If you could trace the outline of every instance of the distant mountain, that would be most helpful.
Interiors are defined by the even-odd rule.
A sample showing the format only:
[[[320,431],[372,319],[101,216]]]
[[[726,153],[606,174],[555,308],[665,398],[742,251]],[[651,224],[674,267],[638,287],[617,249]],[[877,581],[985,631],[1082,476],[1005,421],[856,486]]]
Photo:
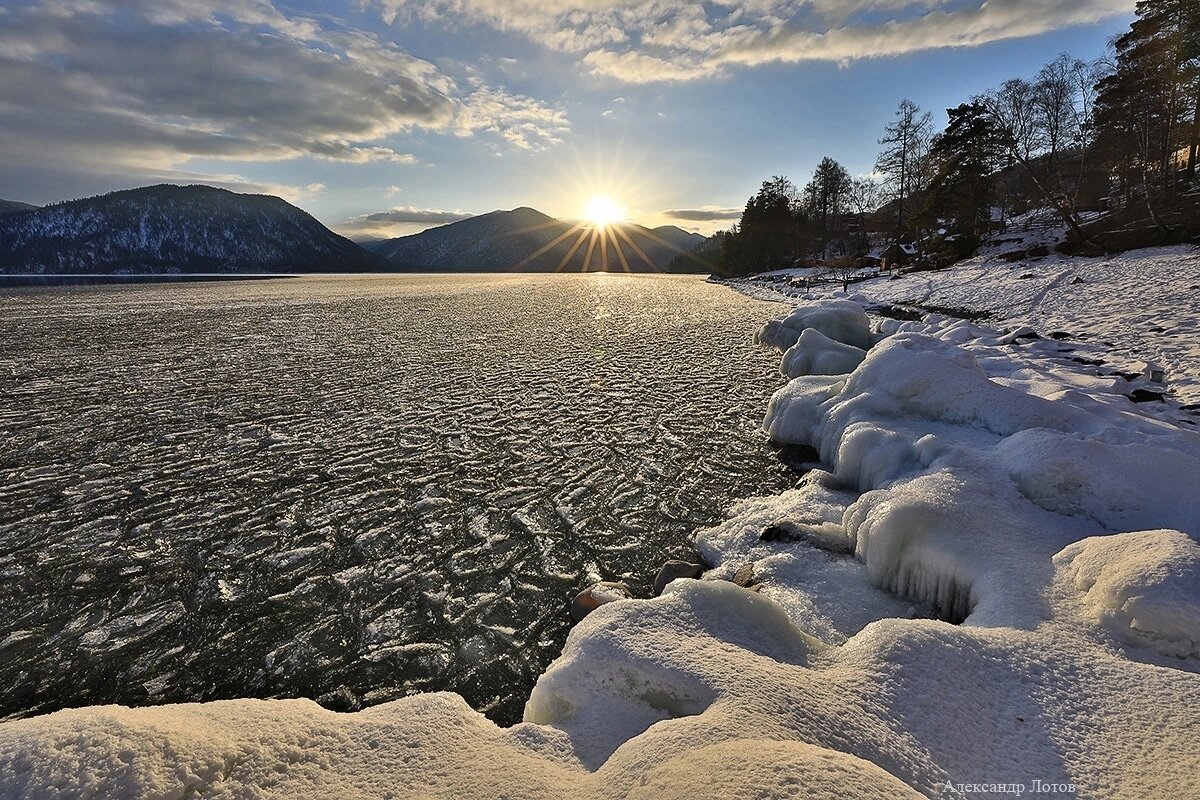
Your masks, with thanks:
[[[32,210],[37,210],[38,206],[24,202],[0,199],[0,215]]]
[[[331,231],[308,214],[275,196],[241,194],[206,186],[157,185],[57,204],[30,211],[0,216],[0,273],[83,274],[179,272],[187,273],[328,272],[376,271],[388,268],[378,257]]]
[[[522,207],[509,211],[496,211],[373,245],[372,250],[385,259],[393,269],[401,271],[445,271],[449,272],[528,271],[532,272],[601,270],[606,256],[608,270],[639,272],[663,271],[673,258],[683,252],[689,252],[705,240],[671,225],[651,230],[632,223],[615,224],[602,234],[586,224],[558,220],[531,208]]]

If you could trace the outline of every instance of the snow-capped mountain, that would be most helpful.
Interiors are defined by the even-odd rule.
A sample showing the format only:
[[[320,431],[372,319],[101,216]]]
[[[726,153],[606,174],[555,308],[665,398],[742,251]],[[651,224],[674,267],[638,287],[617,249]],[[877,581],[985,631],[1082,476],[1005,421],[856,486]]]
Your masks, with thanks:
[[[274,196],[241,194],[206,186],[159,185],[123,191],[0,216],[0,273],[81,274],[178,272],[190,273],[283,272],[354,272],[386,269],[385,263],[353,242],[332,232],[307,213]]]
[[[393,269],[404,271],[568,271],[599,270],[603,261],[602,249],[607,250],[609,270],[624,270],[619,256],[623,255],[631,272],[662,271],[675,256],[691,251],[704,241],[703,237],[672,226],[650,229],[629,222],[611,226],[604,249],[597,240],[588,260],[591,237],[591,228],[553,218],[527,206],[508,211],[497,211],[373,245],[371,250],[386,259]],[[614,247],[617,243],[621,249],[619,255]]]

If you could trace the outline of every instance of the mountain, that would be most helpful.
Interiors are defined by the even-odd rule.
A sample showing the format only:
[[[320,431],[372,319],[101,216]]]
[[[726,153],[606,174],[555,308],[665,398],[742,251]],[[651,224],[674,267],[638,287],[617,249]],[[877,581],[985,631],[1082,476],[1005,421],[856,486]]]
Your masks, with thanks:
[[[24,202],[0,199],[0,215],[32,210],[36,210],[38,206]]]
[[[377,271],[388,267],[381,260],[349,240],[330,231],[310,215],[275,196],[241,194],[206,186],[157,185],[56,204],[30,211],[0,216],[0,273],[81,274],[180,272],[186,273],[329,272]]]
[[[568,272],[599,271],[603,264],[603,253],[608,252],[608,271],[624,271],[621,255],[632,272],[662,271],[674,257],[701,244],[704,238],[673,226],[650,229],[631,223],[612,225],[602,233],[585,224],[557,220],[532,208],[522,207],[509,211],[496,211],[376,244],[371,249],[385,259],[394,270],[405,271],[487,272],[492,271]]]
[[[707,242],[706,237],[699,234],[693,233],[673,225],[666,225],[651,229],[655,235],[677,248],[684,253],[690,253]],[[681,254],[677,252],[672,256]]]

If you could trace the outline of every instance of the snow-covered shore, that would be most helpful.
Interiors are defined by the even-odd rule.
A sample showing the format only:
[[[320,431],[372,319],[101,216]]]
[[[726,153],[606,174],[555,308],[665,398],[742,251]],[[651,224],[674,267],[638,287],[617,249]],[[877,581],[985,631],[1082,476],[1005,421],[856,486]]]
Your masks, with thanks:
[[[0,796],[441,797],[984,797],[1008,794],[1096,797],[1197,797],[1200,764],[1200,465],[1200,433],[1128,400],[1125,379],[1097,375],[1093,366],[1059,358],[1048,342],[946,318],[871,325],[859,304],[835,300],[808,303],[762,330],[762,343],[780,350],[789,382],[772,399],[765,425],[775,439],[813,448],[821,462],[788,493],[739,503],[727,522],[698,534],[697,545],[713,566],[705,580],[676,580],[659,599],[616,601],[595,611],[574,629],[561,656],[539,680],[518,727],[499,729],[452,694],[423,695],[343,715],[306,701],[242,701],[136,709],[112,707],[75,710],[0,725]],[[752,592],[720,579],[748,566],[761,588]]]
[[[1185,245],[1137,250],[1102,258],[1065,257],[1049,249],[1059,237],[1055,231],[1038,231],[1027,234],[1012,234],[981,250],[980,255],[943,270],[905,274],[893,280],[885,277],[856,284],[850,290],[872,303],[909,305],[986,313],[990,326],[1016,329],[1027,326],[1043,337],[1066,334],[1061,347],[1074,347],[1073,356],[1103,362],[1095,372],[1140,372],[1146,360],[1162,367],[1169,395],[1184,405],[1200,404],[1200,248]],[[783,283],[750,280],[740,284],[748,293],[771,297],[801,297],[805,289]],[[1040,247],[1049,252],[1043,257],[1028,257]],[[1002,255],[1023,253],[1027,256],[1010,261]]]

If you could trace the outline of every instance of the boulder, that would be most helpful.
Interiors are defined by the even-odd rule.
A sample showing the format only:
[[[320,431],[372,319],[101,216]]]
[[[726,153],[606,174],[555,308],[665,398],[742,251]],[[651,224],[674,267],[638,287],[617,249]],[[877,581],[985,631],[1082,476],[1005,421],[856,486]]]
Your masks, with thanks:
[[[679,560],[669,560],[663,564],[653,583],[653,596],[659,596],[667,585],[676,579],[685,578],[698,578],[703,575],[704,567],[700,564]]]
[[[582,591],[573,599],[570,609],[571,618],[577,622],[581,620],[601,605],[618,600],[632,598],[632,592],[626,584],[618,582],[601,581]]]

